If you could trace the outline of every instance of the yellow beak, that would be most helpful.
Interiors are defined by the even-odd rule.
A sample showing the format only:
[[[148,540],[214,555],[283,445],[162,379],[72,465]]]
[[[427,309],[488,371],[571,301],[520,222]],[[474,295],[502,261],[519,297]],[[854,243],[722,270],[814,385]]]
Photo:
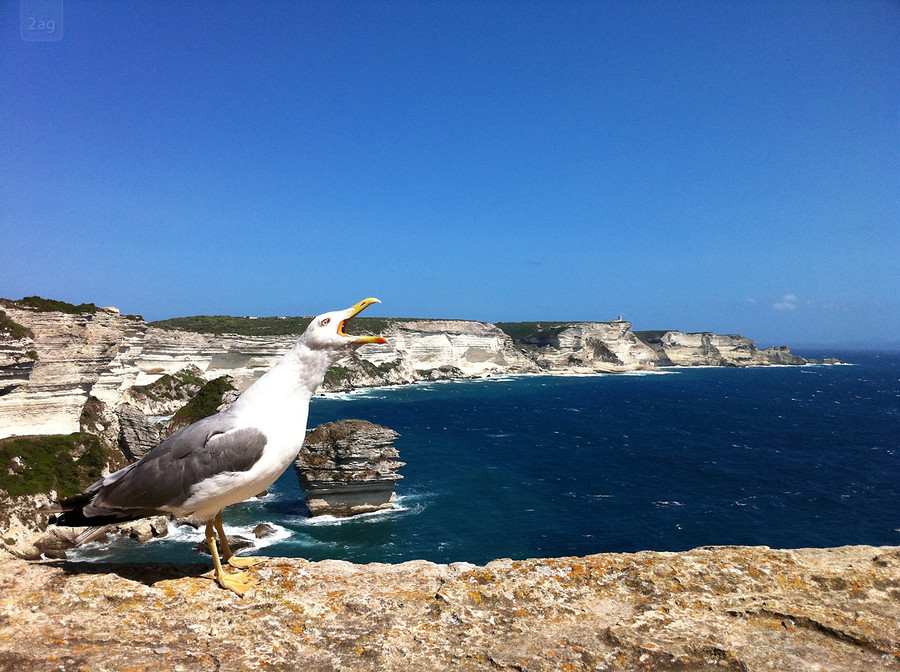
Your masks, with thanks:
[[[367,307],[375,303],[382,303],[379,299],[370,297],[362,300],[347,310],[347,316],[340,323],[338,327],[338,334],[345,337],[354,338],[354,337],[344,333],[344,327],[350,320],[361,312]],[[354,343],[359,344],[377,343],[380,344],[388,343],[387,339],[380,336],[364,336],[355,338]]]

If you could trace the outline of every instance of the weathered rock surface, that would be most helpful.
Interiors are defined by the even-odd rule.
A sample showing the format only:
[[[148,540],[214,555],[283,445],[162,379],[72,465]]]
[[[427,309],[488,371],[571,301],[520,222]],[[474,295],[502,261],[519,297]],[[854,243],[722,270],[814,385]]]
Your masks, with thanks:
[[[398,461],[399,453],[392,444],[399,434],[391,429],[362,420],[345,420],[339,422],[320,425],[308,433],[294,465],[300,486],[306,494],[306,506],[312,516],[329,515],[343,517],[393,508],[395,483],[403,477],[396,471],[406,463]]]
[[[296,336],[271,336],[265,337],[230,335],[210,335],[148,327],[142,347],[122,360],[123,366],[135,372],[137,385],[149,384],[165,373],[173,374],[191,365],[199,369],[207,380],[227,375],[234,379],[239,389],[246,389],[291,348],[296,340]]]
[[[464,375],[471,376],[494,372],[511,373],[536,371],[535,363],[515,349],[509,336],[493,324],[458,320],[421,320],[393,323],[386,334],[393,359],[397,359],[417,372],[429,372],[445,366],[455,367]],[[367,348],[366,358],[377,364],[385,357],[385,345],[381,349]]]
[[[826,549],[771,550],[765,547],[712,547],[677,553],[648,552],[518,561],[498,560],[481,567],[462,563],[441,565],[418,561],[395,565],[355,565],[339,561],[309,562],[298,559],[274,559],[249,571],[260,583],[242,600],[214,585],[206,565],[118,565],[10,560],[0,565],[0,669],[45,672],[63,670],[245,671],[264,670],[359,671],[426,670],[792,670],[874,671],[900,669],[900,549],[858,546]]]
[[[116,406],[115,413],[119,425],[118,444],[120,449],[130,461],[137,461],[153,448],[160,443],[162,426],[147,417],[139,408],[126,403]]]
[[[165,374],[175,375],[191,366],[208,380],[227,374],[237,381],[239,389],[244,390],[275,363],[293,344],[295,337],[276,337],[215,336],[152,328],[140,319],[120,315],[116,309],[102,308],[92,313],[73,314],[4,306],[3,310],[10,318],[30,331],[34,337],[14,340],[0,336],[0,394],[0,437],[35,434],[66,434],[78,430],[80,412],[91,395],[111,408],[127,403],[143,408],[145,413],[166,413],[174,409],[154,409],[152,403],[139,394],[129,394],[132,387],[152,384]],[[173,398],[166,406],[177,406],[178,400]]]
[[[199,368],[192,364],[188,365],[174,374],[166,373],[147,385],[135,386],[125,389],[125,397],[130,405],[140,410],[143,414],[153,416],[166,416],[174,413],[192,399],[203,386],[207,382]]]
[[[35,513],[38,509],[49,506],[56,501],[57,497],[55,490],[46,494],[11,496],[4,490],[0,490],[0,560],[6,552],[22,557],[35,559],[40,558],[41,552],[34,544],[45,535],[48,519],[48,515]]]
[[[534,342],[532,355],[542,369],[550,371],[571,371],[579,373],[604,372],[618,372],[639,369],[654,369],[657,364],[657,356],[649,346],[638,339],[632,331],[630,322],[618,321],[605,323],[573,323]]]
[[[115,310],[100,309],[96,313],[78,314],[43,312],[5,307],[4,312],[14,321],[28,328],[33,334],[33,341],[21,347],[36,354],[27,377],[19,376],[14,385],[8,377],[6,384],[12,388],[0,398],[0,425],[2,436],[40,434],[68,434],[79,430],[79,419],[82,409],[96,384],[126,343],[137,338],[147,328],[144,322],[123,317]],[[0,371],[7,370],[7,364],[15,371],[23,373],[22,364],[17,355],[0,362]]]
[[[646,339],[646,344],[657,354],[659,366],[755,366],[776,364],[791,365],[801,365],[807,363],[804,358],[791,354],[787,347],[778,346],[759,351],[753,341],[741,335],[721,335],[710,332],[688,333],[677,331],[653,332]]]

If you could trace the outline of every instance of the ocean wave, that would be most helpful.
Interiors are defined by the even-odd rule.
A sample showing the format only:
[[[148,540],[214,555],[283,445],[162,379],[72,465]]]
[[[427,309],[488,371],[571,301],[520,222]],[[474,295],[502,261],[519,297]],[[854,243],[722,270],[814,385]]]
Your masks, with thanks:
[[[403,515],[421,513],[427,506],[427,495],[403,495],[395,499],[393,508],[375,511],[344,517],[327,515],[315,516],[290,516],[290,523],[299,527],[337,526],[349,524],[355,524],[376,523]]]
[[[636,371],[629,371],[611,375],[616,375],[638,377],[646,376],[669,375],[677,375],[681,373],[680,371],[664,370],[640,370]]]
[[[129,537],[110,533],[108,541],[94,541],[79,547],[67,550],[67,559],[74,561],[91,561],[100,558],[116,557],[121,552],[133,554],[143,548],[147,549],[171,547],[182,547],[190,549],[205,540],[205,527],[195,528],[190,525],[170,521],[166,535],[139,542]],[[275,522],[261,520],[247,525],[234,525],[224,524],[223,528],[228,538],[238,538],[250,542],[250,546],[236,551],[236,555],[251,553],[258,551],[274,544],[288,540],[294,534],[291,530]],[[261,524],[266,524],[274,531],[265,537],[257,538],[254,531]],[[181,551],[174,551],[178,556]]]
[[[344,517],[325,515],[311,517],[307,516],[295,516],[291,518],[291,522],[299,526],[307,526],[311,527],[326,526],[336,526],[348,524],[355,524],[373,522],[380,522],[406,510],[396,507],[394,508],[370,512]]]
[[[235,553],[249,552],[267,547],[290,538],[292,534],[291,530],[277,523],[263,520],[245,525],[237,525],[223,524],[223,528],[227,536],[238,538],[252,542],[251,546]],[[205,540],[205,528],[195,528],[190,525],[179,525],[173,521],[169,524],[168,533],[165,537],[154,538],[144,543],[153,543],[168,540],[176,543],[181,542],[196,544]],[[266,525],[274,531],[263,537],[257,537],[255,531],[259,525]]]

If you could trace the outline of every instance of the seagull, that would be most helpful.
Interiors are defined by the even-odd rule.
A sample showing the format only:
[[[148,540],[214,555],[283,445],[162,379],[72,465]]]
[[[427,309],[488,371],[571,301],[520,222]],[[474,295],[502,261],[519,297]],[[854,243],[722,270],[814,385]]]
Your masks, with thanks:
[[[388,343],[380,336],[349,336],[343,331],[348,321],[379,299],[368,297],[348,309],[316,316],[288,353],[250,387],[227,409],[191,424],[156,446],[138,461],[95,482],[80,494],[60,500],[59,505],[47,511],[57,513],[55,525],[91,528],[76,537],[76,545],[97,537],[106,526],[156,515],[193,516],[205,521],[205,535],[214,563],[215,581],[242,597],[254,583],[246,571],[225,573],[223,562],[240,570],[262,561],[256,558],[235,558],[230,548],[222,526],[222,510],[268,489],[295,459],[305,438],[310,400],[333,364],[365,344]],[[216,534],[223,548],[221,559],[216,546]]]

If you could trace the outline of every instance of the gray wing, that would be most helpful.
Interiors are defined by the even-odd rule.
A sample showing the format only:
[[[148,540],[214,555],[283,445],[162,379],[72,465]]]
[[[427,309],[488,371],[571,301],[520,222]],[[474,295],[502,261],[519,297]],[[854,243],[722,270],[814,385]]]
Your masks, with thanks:
[[[233,421],[225,414],[218,414],[199,421],[185,428],[160,444],[139,461],[95,483],[91,488],[95,493],[90,504],[83,510],[86,516],[107,515],[117,510],[132,509],[157,511],[178,506],[188,499],[192,486],[220,473],[247,471],[259,460],[267,441],[265,434],[257,428],[235,428]]]

